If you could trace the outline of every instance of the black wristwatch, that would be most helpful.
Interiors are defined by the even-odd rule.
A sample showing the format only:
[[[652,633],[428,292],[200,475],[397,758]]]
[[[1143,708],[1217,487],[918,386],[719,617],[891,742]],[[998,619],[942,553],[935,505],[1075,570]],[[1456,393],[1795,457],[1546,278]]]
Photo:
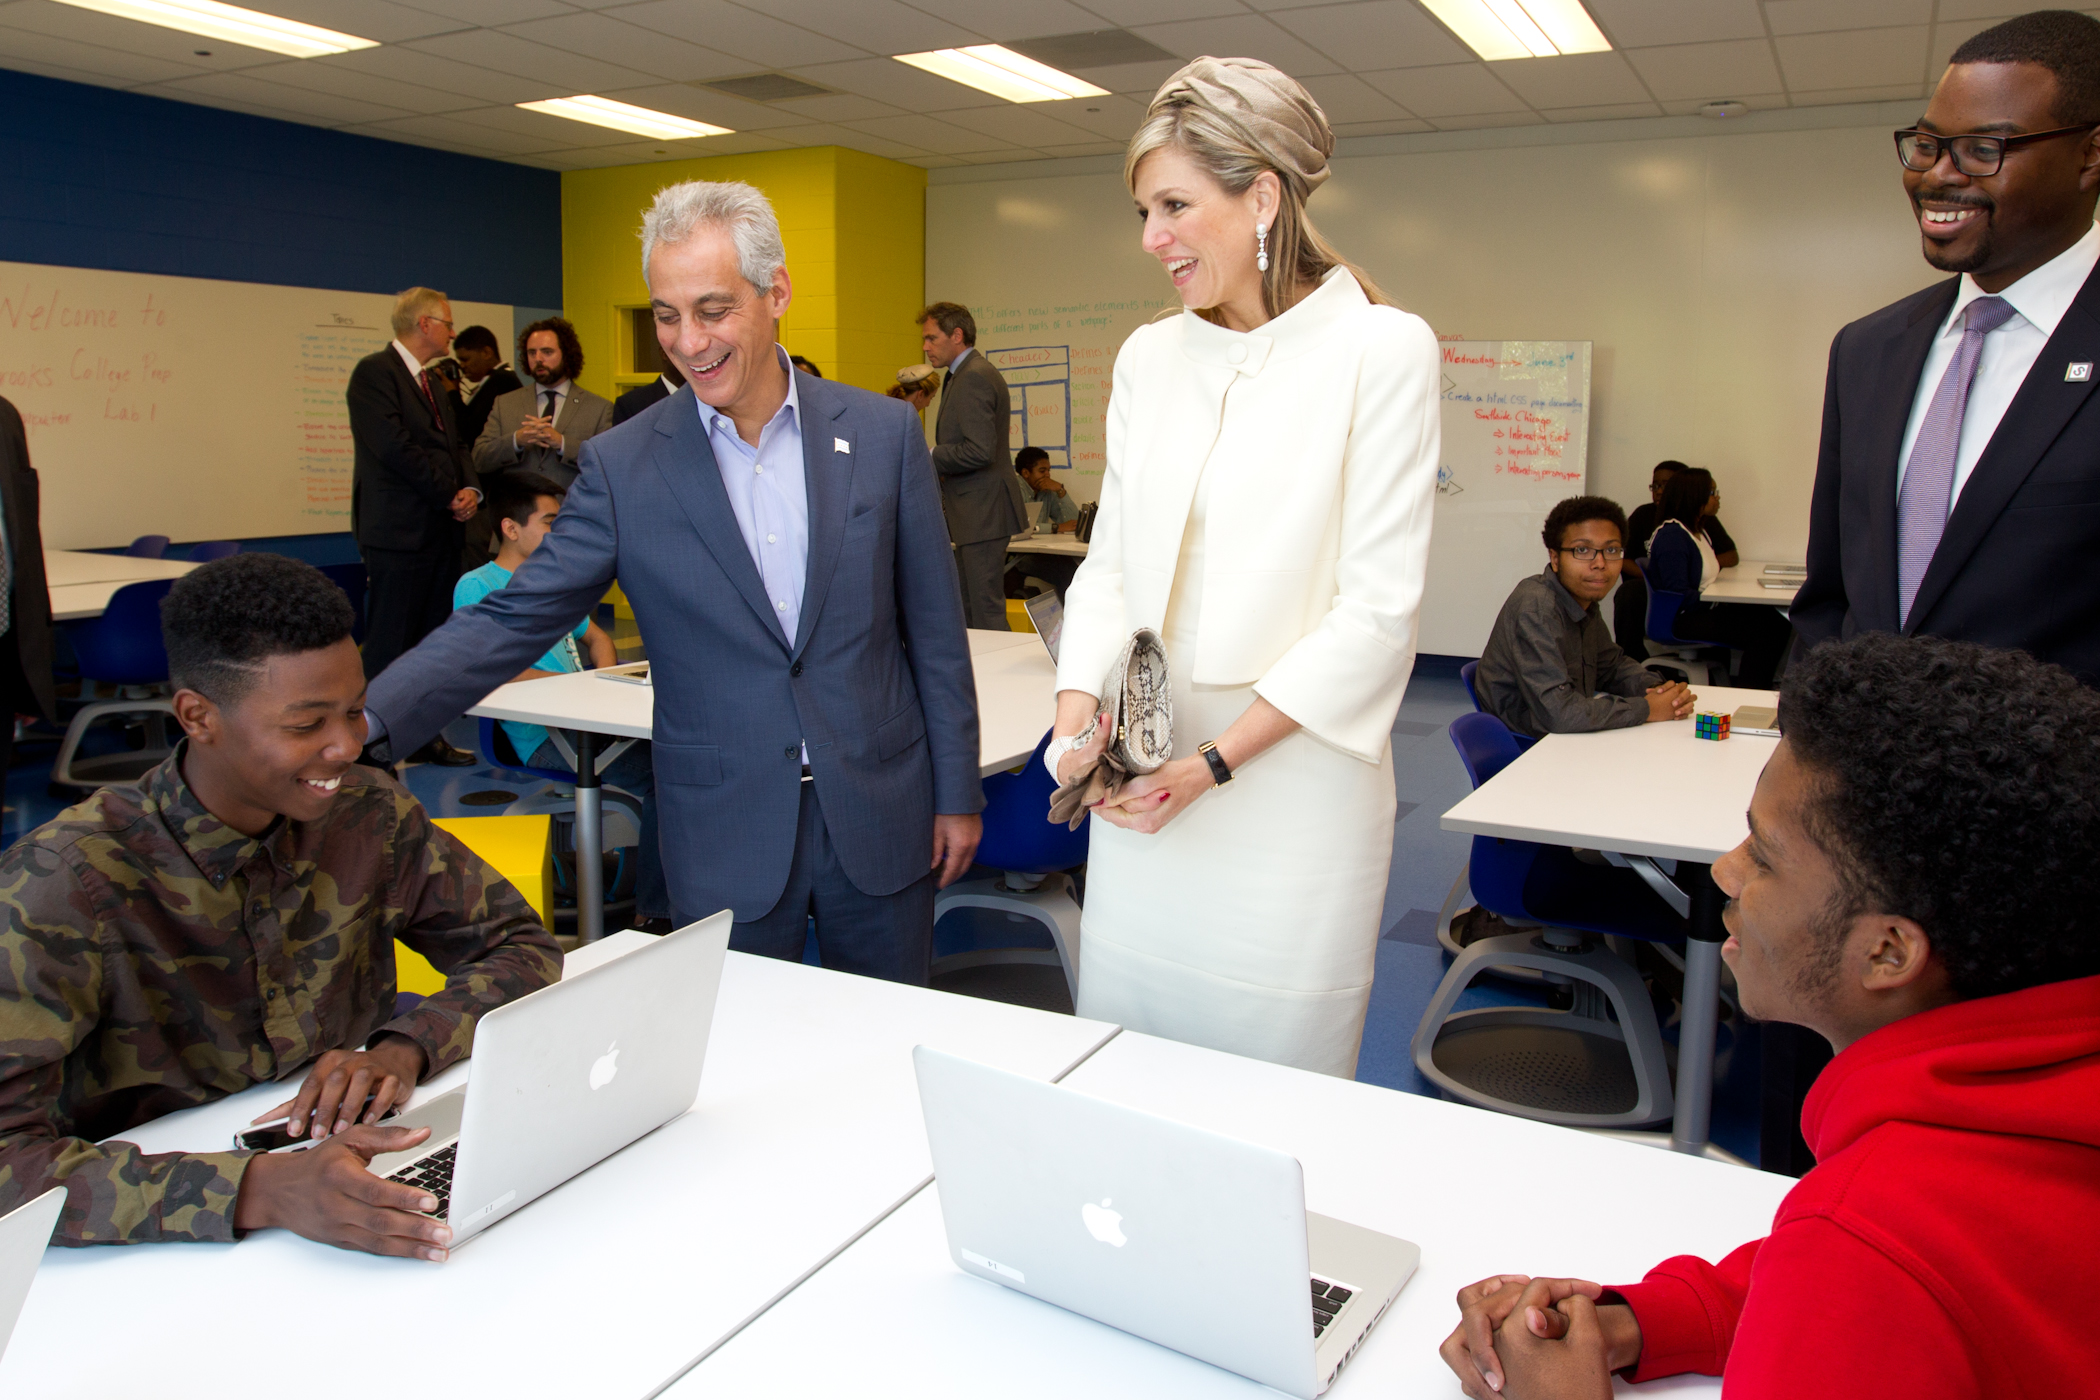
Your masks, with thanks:
[[[1198,751],[1205,759],[1212,773],[1215,786],[1222,787],[1233,781],[1233,772],[1218,752],[1214,741],[1206,741],[1198,746]]]

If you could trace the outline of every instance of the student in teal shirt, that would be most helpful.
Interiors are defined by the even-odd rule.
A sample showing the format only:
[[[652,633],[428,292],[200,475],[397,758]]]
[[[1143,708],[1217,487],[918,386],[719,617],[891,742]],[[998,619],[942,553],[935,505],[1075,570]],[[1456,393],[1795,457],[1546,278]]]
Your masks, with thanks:
[[[496,478],[489,504],[497,532],[498,553],[493,560],[463,575],[454,587],[454,609],[471,606],[507,585],[520,565],[538,548],[558,514],[565,491],[549,479],[535,473],[511,472]],[[652,756],[648,742],[636,742],[602,772],[604,782],[642,798],[643,816],[636,885],[636,918],[641,921],[670,920],[670,907],[659,845]],[[616,664],[614,641],[595,621],[586,617],[532,666],[511,679],[521,681]],[[543,726],[502,720],[500,725],[516,754],[530,768],[571,768]]]

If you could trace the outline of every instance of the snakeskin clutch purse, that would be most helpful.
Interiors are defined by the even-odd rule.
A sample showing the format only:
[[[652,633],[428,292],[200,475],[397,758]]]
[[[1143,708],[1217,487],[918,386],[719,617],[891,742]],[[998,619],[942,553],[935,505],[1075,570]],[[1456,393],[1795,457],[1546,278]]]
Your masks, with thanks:
[[[1142,627],[1132,634],[1104,681],[1096,716],[1107,715],[1112,725],[1106,750],[1099,758],[1076,773],[1051,796],[1050,819],[1077,828],[1092,805],[1113,796],[1131,777],[1156,772],[1172,755],[1172,693],[1167,654],[1156,631]]]

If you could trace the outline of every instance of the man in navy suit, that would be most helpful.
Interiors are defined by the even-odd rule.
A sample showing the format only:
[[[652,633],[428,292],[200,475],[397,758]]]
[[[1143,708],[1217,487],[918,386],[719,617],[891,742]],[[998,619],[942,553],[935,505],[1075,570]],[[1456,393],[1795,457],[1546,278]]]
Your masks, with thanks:
[[[2100,189],[2100,22],[2076,13],[2049,10],[1987,28],[1959,47],[1917,127],[1896,134],[1904,181],[1930,265],[1959,275],[1844,327],[1831,350],[1805,582],[1790,613],[1804,645],[1867,631],[1930,634],[2027,651],[2100,686],[2100,397],[2100,233],[2093,220]]]
[[[506,588],[453,618],[372,684],[367,708],[394,748],[415,745],[547,649],[619,579],[648,645],[654,685],[654,764],[670,896],[681,921],[732,908],[734,949],[798,959],[813,915],[825,966],[919,984],[929,980],[933,891],[967,870],[981,833],[978,729],[971,664],[947,533],[918,417],[902,402],[792,371],[773,334],[793,295],[776,218],[762,193],[745,184],[690,182],[661,190],[643,225],[643,260],[660,342],[689,386],[583,447],[579,475],[551,532]]]

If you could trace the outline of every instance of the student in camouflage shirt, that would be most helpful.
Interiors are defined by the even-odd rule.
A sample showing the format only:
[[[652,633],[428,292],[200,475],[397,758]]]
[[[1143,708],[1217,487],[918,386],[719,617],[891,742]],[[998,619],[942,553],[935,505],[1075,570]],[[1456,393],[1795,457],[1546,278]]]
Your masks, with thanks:
[[[468,1055],[479,1016],[560,977],[559,951],[518,892],[430,818],[388,774],[355,765],[364,739],[363,676],[347,597],[313,567],[260,553],[206,564],[177,582],[162,609],[182,745],[136,786],[104,789],[0,853],[0,1212],[62,1184],[70,1195],[55,1240],[63,1244],[234,1240],[245,1230],[276,1225],[337,1246],[441,1261],[450,1237],[425,1193],[367,1173],[372,1155],[415,1145],[428,1134],[376,1123],[422,1079]],[[156,1117],[307,1071],[289,1108],[293,1129],[327,1141],[297,1154],[151,1153],[105,1139]],[[396,1018],[393,942],[398,936],[448,975],[444,989]]]

